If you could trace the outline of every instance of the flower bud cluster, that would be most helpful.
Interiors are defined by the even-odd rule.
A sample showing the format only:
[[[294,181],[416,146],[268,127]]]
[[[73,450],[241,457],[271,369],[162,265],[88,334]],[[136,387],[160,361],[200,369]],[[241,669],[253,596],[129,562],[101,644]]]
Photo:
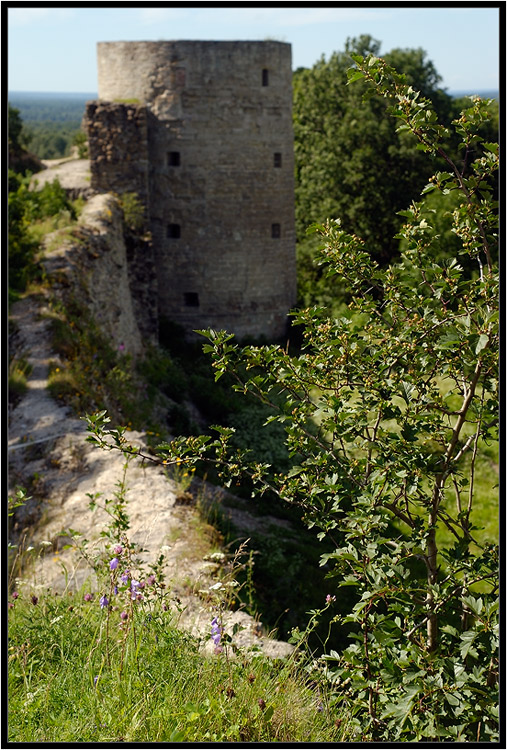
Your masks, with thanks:
[[[130,557],[128,547],[121,544],[116,544],[112,549],[114,556],[108,563],[110,575],[110,589],[108,594],[103,594],[99,600],[100,607],[104,609],[110,607],[113,596],[122,594],[126,596],[127,601],[144,602],[144,596],[143,592],[146,587],[153,587],[156,583],[156,576],[150,575],[146,580],[137,580],[133,575],[129,565]],[[120,617],[123,622],[129,620],[129,614],[126,609],[121,612]]]

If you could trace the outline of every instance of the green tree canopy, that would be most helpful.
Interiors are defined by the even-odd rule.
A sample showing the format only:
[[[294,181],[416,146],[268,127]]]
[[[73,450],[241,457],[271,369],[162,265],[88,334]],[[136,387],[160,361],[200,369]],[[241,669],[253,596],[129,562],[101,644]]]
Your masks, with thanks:
[[[298,69],[294,76],[294,117],[296,180],[296,227],[298,243],[299,293],[301,304],[334,304],[343,293],[340,284],[323,278],[321,270],[313,264],[318,242],[305,234],[309,223],[340,217],[344,231],[357,233],[364,239],[368,252],[383,265],[399,255],[398,232],[402,222],[397,212],[407,208],[412,200],[417,199],[440,157],[436,155],[431,163],[417,148],[413,134],[407,131],[397,132],[396,124],[388,114],[389,101],[368,90],[360,80],[353,86],[348,85],[347,70],[353,65],[352,54],[379,56],[381,44],[369,35],[347,40],[344,52],[335,52],[327,61],[323,56],[311,69]],[[456,101],[440,88],[441,79],[433,63],[427,59],[425,51],[420,49],[394,49],[384,56],[386,62],[405,76],[405,82],[431,101],[440,122],[447,126],[458,113]],[[449,136],[448,150],[459,163],[458,140],[452,132]],[[495,130],[488,121],[489,134],[480,133],[487,140],[495,140]]]
[[[29,172],[34,173],[40,171],[43,167],[38,157],[27,151],[27,147],[31,143],[32,137],[32,133],[25,128],[19,110],[8,104],[8,137],[9,159],[9,169],[22,174]]]
[[[13,107],[9,103],[8,108],[8,132],[9,150],[18,150],[21,148],[20,139],[21,133],[23,129],[23,124],[21,119],[19,110]]]

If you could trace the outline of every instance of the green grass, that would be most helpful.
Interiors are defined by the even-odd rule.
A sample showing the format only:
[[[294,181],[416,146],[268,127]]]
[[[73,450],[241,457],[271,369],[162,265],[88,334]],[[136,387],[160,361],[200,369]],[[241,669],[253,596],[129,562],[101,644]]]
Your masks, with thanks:
[[[476,528],[472,535],[481,544],[489,543],[498,544],[499,540],[499,501],[498,488],[499,478],[498,445],[496,447],[496,458],[491,457],[491,453],[481,440],[475,466],[473,489],[473,502],[471,516],[471,522]],[[452,488],[448,488],[445,497],[445,505],[451,512],[456,513],[456,501],[455,494]],[[452,533],[442,526],[439,536],[441,543],[447,547],[452,541]],[[467,456],[463,464],[463,472],[465,476],[470,472],[471,456]],[[462,493],[462,507],[466,508],[468,499],[466,493]]]
[[[326,743],[350,739],[346,717],[338,715],[331,696],[324,686],[307,686],[302,664],[290,657],[286,660],[270,660],[256,652],[232,654],[228,646],[220,655],[204,656],[199,641],[176,628],[173,615],[160,604],[136,603],[129,626],[120,619],[119,609],[108,611],[99,606],[98,597],[85,602],[83,590],[71,596],[46,593],[34,605],[28,592],[11,601],[9,612],[9,711],[8,736],[10,742],[307,742]]]
[[[28,387],[27,382],[27,378],[32,369],[31,365],[22,357],[20,358],[13,358],[9,364],[8,387],[8,392],[9,404],[13,405],[17,404],[22,397],[26,392]]]
[[[36,243],[41,243],[47,235],[57,230],[69,229],[67,236],[71,237],[70,229],[76,226],[76,218],[72,216],[71,211],[63,209],[56,215],[46,217],[32,223],[29,228],[29,235]],[[49,251],[59,247],[65,235],[63,233],[58,235],[50,245]]]
[[[158,430],[158,422],[152,417],[151,409],[154,396],[145,391],[146,383],[135,370],[130,355],[115,350],[86,308],[75,299],[71,298],[64,304],[53,300],[52,309],[48,314],[51,330],[53,348],[60,360],[51,364],[48,381],[48,389],[53,397],[67,404],[79,415],[106,409],[115,424],[125,424],[128,428]]]

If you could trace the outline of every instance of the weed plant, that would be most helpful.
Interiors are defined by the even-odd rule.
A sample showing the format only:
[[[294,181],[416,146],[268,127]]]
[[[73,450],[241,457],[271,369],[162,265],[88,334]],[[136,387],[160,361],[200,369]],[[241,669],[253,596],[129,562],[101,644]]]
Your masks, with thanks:
[[[93,590],[88,582],[75,592],[68,581],[60,594],[18,579],[10,595],[8,615],[9,653],[9,742],[34,742],[332,742],[346,739],[354,733],[339,713],[325,681],[308,677],[313,668],[305,649],[308,634],[322,613],[333,604],[330,596],[320,611],[313,613],[308,631],[293,634],[297,647],[287,659],[269,659],[257,648],[241,649],[233,644],[223,625],[223,613],[236,595],[235,572],[241,564],[242,547],[225,569],[225,575],[206,592],[209,606],[209,631],[198,638],[177,628],[180,606],[163,574],[163,554],[147,569],[128,537],[127,472],[131,456],[125,455],[124,473],[111,500],[90,494],[90,508],[102,504],[109,517],[99,550],[93,552],[87,541],[68,530],[96,575],[97,584]],[[28,498],[21,490],[10,502],[11,511]],[[42,542],[41,553],[52,543]],[[38,552],[28,547],[25,556]]]
[[[21,357],[19,358],[13,358],[9,364],[8,391],[9,405],[15,406],[27,390],[27,377],[30,373],[32,369],[31,365],[27,362],[25,358]]]
[[[116,351],[98,326],[88,310],[73,298],[64,303],[53,299],[50,317],[53,347],[60,360],[51,363],[48,384],[49,391],[56,398],[71,406],[76,413],[81,414],[89,410],[107,408],[115,421],[122,420],[130,427],[152,429],[159,426],[150,421],[149,398],[144,385],[136,374],[130,355],[126,354],[121,346]]]
[[[31,175],[23,176],[9,169],[9,191],[8,202],[9,224],[9,298],[11,302],[18,298],[26,289],[29,282],[42,277],[42,271],[38,259],[43,237],[50,231],[74,224],[83,205],[82,199],[75,202],[68,199],[64,190],[56,179],[51,183],[47,183],[39,190],[30,189]]]
[[[176,627],[175,616],[162,605],[133,602],[127,610],[115,605],[102,606],[98,597],[83,589],[74,594],[12,595],[9,610],[9,742],[302,742],[332,742],[348,738],[347,722],[333,710],[332,700],[318,688],[307,686],[307,674],[296,659],[272,661],[256,652],[237,653],[234,658],[226,658],[225,651],[209,656],[202,655],[199,641]]]

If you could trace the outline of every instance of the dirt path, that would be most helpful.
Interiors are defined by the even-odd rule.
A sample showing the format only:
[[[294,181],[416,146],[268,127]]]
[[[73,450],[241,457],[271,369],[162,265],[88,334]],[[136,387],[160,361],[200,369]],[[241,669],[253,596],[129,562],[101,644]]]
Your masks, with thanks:
[[[44,160],[43,164],[48,168],[35,174],[32,180],[32,186],[37,182],[40,189],[48,182],[52,182],[57,177],[63,188],[72,193],[73,198],[79,193],[86,196],[92,192],[90,181],[90,163],[88,159],[78,159],[71,157],[65,159],[53,160]]]
[[[9,483],[11,492],[17,486],[28,487],[33,499],[16,514],[16,534],[32,546],[33,562],[16,583],[18,589],[38,590],[50,588],[57,591],[76,590],[85,582],[94,590],[100,593],[95,575],[64,531],[71,528],[89,542],[88,551],[91,556],[102,550],[104,541],[100,534],[109,519],[105,510],[89,510],[90,495],[112,499],[123,474],[124,458],[118,451],[103,451],[86,442],[86,426],[64,406],[56,402],[47,391],[48,365],[55,356],[51,349],[49,328],[44,299],[31,296],[15,302],[9,314],[17,330],[13,337],[13,347],[17,356],[24,355],[31,367],[27,392],[9,415]],[[143,558],[147,564],[155,562],[162,551],[165,556],[164,576],[167,583],[169,600],[179,599],[183,608],[180,624],[194,632],[207,635],[212,614],[210,604],[224,570],[218,562],[206,559],[216,544],[212,531],[200,518],[195,507],[178,503],[178,487],[166,477],[161,467],[137,460],[129,468],[127,476],[127,496],[130,521],[129,540],[143,548]],[[226,628],[231,634],[234,624],[239,623],[244,628],[233,638],[238,644],[258,646],[273,656],[284,656],[293,649],[288,644],[267,638],[254,620],[243,612],[230,612],[226,618]],[[130,431],[128,440],[145,448],[144,435]]]
[[[14,304],[10,311],[10,318],[16,328],[16,350],[25,357],[32,369],[28,383],[28,392],[11,414],[8,445],[11,454],[23,449],[27,441],[33,443],[52,440],[52,436],[63,436],[69,431],[83,431],[84,427],[78,419],[72,419],[68,409],[51,398],[46,388],[47,384],[49,362],[57,359],[49,344],[49,321],[43,317],[47,310],[43,300],[38,301],[33,297],[27,297]]]

